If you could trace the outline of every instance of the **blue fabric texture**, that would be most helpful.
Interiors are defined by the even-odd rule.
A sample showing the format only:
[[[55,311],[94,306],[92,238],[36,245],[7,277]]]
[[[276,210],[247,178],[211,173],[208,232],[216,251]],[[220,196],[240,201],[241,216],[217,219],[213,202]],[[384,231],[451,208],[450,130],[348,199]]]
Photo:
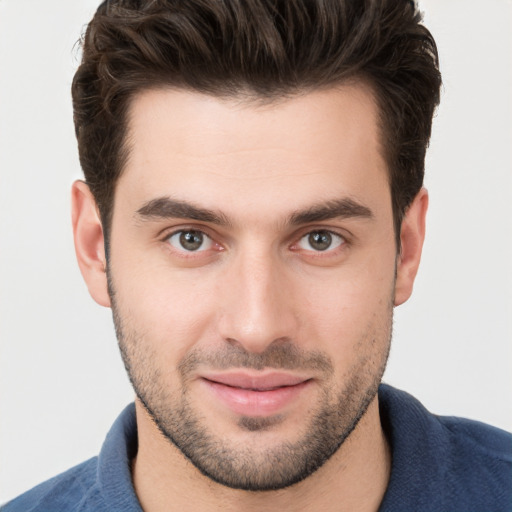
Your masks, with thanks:
[[[384,512],[512,512],[512,434],[482,423],[454,417],[443,417],[432,415],[411,395],[382,384],[379,390],[381,420],[392,449],[392,474],[387,490],[379,511]],[[134,404],[131,404],[121,413],[108,434],[99,455],[43,483],[0,508],[2,512],[58,512],[62,511],[99,512],[138,512],[142,510],[135,494],[131,480],[130,463],[137,451],[137,435]]]

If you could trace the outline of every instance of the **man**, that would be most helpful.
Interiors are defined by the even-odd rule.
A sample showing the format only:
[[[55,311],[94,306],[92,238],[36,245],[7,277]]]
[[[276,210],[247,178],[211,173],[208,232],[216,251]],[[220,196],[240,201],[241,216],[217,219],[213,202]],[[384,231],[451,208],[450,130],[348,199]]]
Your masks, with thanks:
[[[454,418],[435,418],[410,396],[380,384],[389,351],[393,307],[409,299],[420,258],[428,198],[422,187],[424,156],[440,85],[435,44],[410,2],[225,2],[117,1],[102,3],[87,32],[82,63],[73,84],[76,129],[85,181],[73,186],[73,224],[78,262],[93,299],[112,309],[120,348],[138,400],[114,424],[100,455],[7,504],[6,510],[378,510],[508,510],[511,503],[511,436],[486,426]]]

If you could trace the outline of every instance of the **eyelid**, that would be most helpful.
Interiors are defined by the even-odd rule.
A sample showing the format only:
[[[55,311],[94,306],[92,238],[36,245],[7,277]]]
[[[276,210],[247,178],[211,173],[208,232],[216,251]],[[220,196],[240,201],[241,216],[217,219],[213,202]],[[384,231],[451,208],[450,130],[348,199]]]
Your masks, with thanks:
[[[164,228],[159,231],[156,236],[164,241],[168,239],[175,234],[187,231],[194,231],[199,232],[205,236],[213,240],[215,239],[215,236],[211,234],[211,230],[206,227],[202,225],[198,226],[191,224],[183,224]]]

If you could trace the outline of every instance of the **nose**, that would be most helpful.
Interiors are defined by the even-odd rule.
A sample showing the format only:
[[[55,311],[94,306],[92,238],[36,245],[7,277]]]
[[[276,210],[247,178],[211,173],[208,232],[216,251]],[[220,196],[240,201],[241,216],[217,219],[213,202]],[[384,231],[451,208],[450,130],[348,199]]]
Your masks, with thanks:
[[[225,341],[238,344],[248,352],[262,353],[272,344],[295,339],[298,327],[298,316],[295,311],[294,303],[296,299],[294,292],[293,276],[278,256],[255,251],[251,254],[239,255],[226,272],[222,287],[219,324],[220,334]]]

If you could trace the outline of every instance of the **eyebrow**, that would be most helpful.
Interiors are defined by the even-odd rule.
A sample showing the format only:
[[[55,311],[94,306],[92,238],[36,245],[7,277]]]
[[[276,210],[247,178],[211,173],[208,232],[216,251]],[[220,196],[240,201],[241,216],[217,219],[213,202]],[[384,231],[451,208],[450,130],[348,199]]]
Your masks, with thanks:
[[[135,213],[144,220],[179,218],[211,223],[223,226],[227,226],[231,224],[226,216],[222,213],[196,206],[188,202],[177,200],[167,197],[161,197],[148,201]]]
[[[372,219],[374,216],[371,210],[367,207],[349,198],[343,198],[341,199],[331,200],[311,207],[304,211],[299,211],[292,214],[289,219],[289,223],[293,225],[303,224],[328,220],[332,219],[361,218]]]
[[[220,212],[200,207],[188,202],[167,197],[160,197],[147,202],[135,213],[143,220],[178,218],[210,223],[222,226],[231,226],[232,224],[226,215]],[[348,218],[373,218],[373,213],[369,208],[349,198],[342,198],[321,203],[310,207],[305,210],[293,212],[288,218],[288,225],[298,225],[328,220],[337,218],[341,219]]]

